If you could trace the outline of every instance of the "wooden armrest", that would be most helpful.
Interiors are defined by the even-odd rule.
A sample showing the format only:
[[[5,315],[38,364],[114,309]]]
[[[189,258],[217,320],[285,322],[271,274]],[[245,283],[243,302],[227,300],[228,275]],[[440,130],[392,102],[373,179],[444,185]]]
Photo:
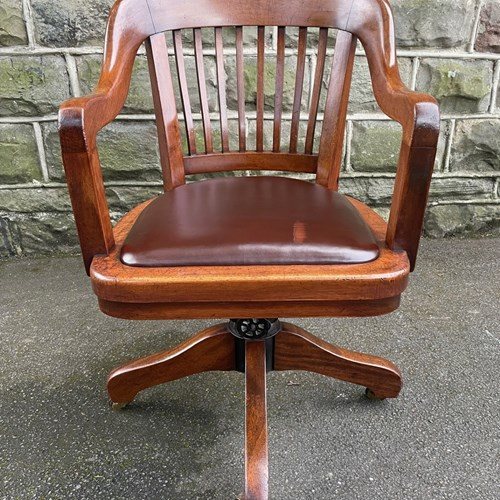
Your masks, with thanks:
[[[105,94],[95,94],[88,97],[73,99],[66,102],[61,106],[59,114],[59,130],[63,163],[84,262],[88,274],[94,256],[98,254],[108,254],[114,245],[113,232],[107,203],[99,158],[96,146],[96,134],[106,123],[110,115],[105,116],[98,113],[99,107],[105,105]]]
[[[110,70],[108,60],[104,62],[101,78],[96,90],[93,94],[68,100],[61,105],[59,113],[59,131],[63,163],[86,271],[90,273],[90,266],[94,256],[100,254],[108,254],[115,244],[96,143],[97,133],[118,115],[126,98],[130,81],[133,62],[133,54],[129,54],[128,61],[125,57],[122,64]]]
[[[408,91],[407,109],[402,113],[396,119],[403,125],[403,138],[399,157],[386,239],[388,245],[392,248],[401,247],[407,252],[412,272],[414,270],[419,243],[421,236],[436,153],[439,135],[440,118],[438,105],[432,97]]]
[[[146,0],[121,0],[115,2],[111,10],[107,27],[105,48],[101,74],[96,91],[89,96],[70,99],[61,105],[59,115],[59,131],[61,143],[63,162],[85,266],[88,274],[94,256],[100,254],[108,254],[114,245],[114,240],[96,143],[97,132],[117,116],[122,108],[128,93],[135,56],[142,42],[155,31]]]
[[[122,99],[110,92],[106,93],[98,88],[96,92],[87,96],[69,99],[60,106],[58,120],[59,118],[59,130],[61,138],[61,146],[65,152],[82,152],[86,150],[91,150],[95,148],[95,141],[97,134],[104,126],[112,121],[118,114],[123,104]]]
[[[434,97],[408,90],[401,80],[398,68],[395,45],[393,14],[388,0],[354,0],[347,25],[347,30],[357,35],[364,47],[369,65],[375,97],[382,111],[403,126],[403,137],[397,171],[386,240],[390,248],[401,248],[407,252],[412,270],[414,269],[422,228],[439,135],[440,118],[438,105]]]
[[[383,112],[403,125],[403,136],[397,169],[386,240],[390,248],[402,248],[407,252],[412,272],[415,267],[417,253],[422,231],[439,136],[440,116],[438,104],[432,96],[411,91],[402,84],[398,73],[396,78],[393,74],[386,75],[382,73],[373,78],[376,98]]]

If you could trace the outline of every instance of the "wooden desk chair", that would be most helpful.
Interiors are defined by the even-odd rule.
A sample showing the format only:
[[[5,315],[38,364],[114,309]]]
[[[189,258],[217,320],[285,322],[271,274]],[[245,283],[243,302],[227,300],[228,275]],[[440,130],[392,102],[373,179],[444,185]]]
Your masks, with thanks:
[[[177,348],[132,362],[111,372],[107,385],[112,402],[121,405],[131,402],[139,391],[155,385],[209,370],[239,370],[246,375],[246,498],[267,498],[268,472],[266,405],[266,370],[308,370],[366,387],[371,398],[395,398],[401,389],[401,373],[391,362],[374,356],[352,352],[330,345],[292,324],[280,323],[277,317],[333,317],[382,315],[396,309],[415,263],[438,138],[439,112],[434,98],[408,90],[401,81],[396,60],[393,18],[387,0],[122,0],[117,1],[110,14],[101,78],[94,94],[63,103],[59,123],[64,164],[85,265],[103,313],[125,319],[234,318],[200,332]],[[96,133],[118,115],[126,98],[136,52],[145,41],[152,84],[165,193],[132,209],[113,229],[110,221],[96,145]],[[384,112],[403,126],[403,136],[390,216],[388,224],[364,204],[337,192],[353,63],[358,38],[366,51],[376,100]],[[246,140],[243,28],[257,25],[256,148],[250,152]],[[299,26],[296,78],[288,151],[280,148],[286,29]],[[264,149],[265,26],[277,26],[276,75],[272,151]],[[222,28],[234,28],[238,111],[238,149],[230,150]],[[215,150],[206,89],[201,28],[214,28],[221,148]],[[185,65],[182,31],[192,29],[204,138],[204,150],[196,144]],[[312,89],[304,148],[298,148],[299,129],[308,28],[318,27],[317,60]],[[235,170],[261,170],[316,173],[316,183],[283,177],[263,176],[217,178],[186,184],[185,175]],[[318,153],[313,148],[329,30],[338,29]],[[174,53],[189,150],[184,154],[167,49]]]

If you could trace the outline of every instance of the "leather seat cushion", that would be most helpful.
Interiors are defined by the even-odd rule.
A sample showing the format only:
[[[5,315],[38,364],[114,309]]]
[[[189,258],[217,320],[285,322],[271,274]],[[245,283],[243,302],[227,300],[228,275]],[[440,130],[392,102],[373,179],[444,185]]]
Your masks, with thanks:
[[[368,262],[377,258],[379,247],[370,229],[346,197],[319,185],[285,177],[245,177],[219,178],[183,185],[158,197],[144,209],[129,232],[121,251],[121,260],[126,265],[144,267],[234,265],[309,264],[351,264]]]

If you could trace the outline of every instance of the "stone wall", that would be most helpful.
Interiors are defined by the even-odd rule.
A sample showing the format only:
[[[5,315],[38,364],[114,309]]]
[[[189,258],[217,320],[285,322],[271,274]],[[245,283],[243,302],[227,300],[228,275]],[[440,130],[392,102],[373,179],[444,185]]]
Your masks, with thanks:
[[[111,0],[96,0],[55,2],[51,0],[0,0],[0,256],[74,251],[77,247],[74,226],[65,186],[56,129],[57,106],[68,97],[81,95],[91,90],[98,76],[106,19]],[[440,100],[443,114],[442,132],[426,223],[426,234],[436,237],[490,233],[498,229],[499,212],[500,140],[500,2],[496,0],[392,0],[397,22],[397,39],[402,77],[410,87],[433,94]],[[162,190],[145,56],[142,52],[138,57],[129,98],[120,118],[100,135],[101,156],[111,211],[115,219],[133,205]],[[358,50],[348,121],[341,189],[369,203],[386,216],[389,207],[401,134],[400,128],[379,112],[371,92],[365,56]],[[285,74],[285,131],[289,123],[294,81],[295,61],[292,55],[287,58]],[[255,77],[253,44],[255,37],[251,30],[246,30],[246,78],[249,88]],[[226,63],[230,116],[235,116],[234,57],[228,52]],[[274,65],[270,62],[266,67],[266,117],[272,118]],[[206,60],[210,107],[216,112],[214,61],[209,55]],[[247,92],[249,142],[254,141],[255,94]],[[314,33],[307,61],[306,88],[315,65]],[[267,31],[267,53],[273,55],[277,33],[271,29]],[[296,41],[296,31],[290,30],[288,40],[292,47]],[[194,67],[192,57],[187,58],[188,71]],[[307,110],[307,90],[302,107]],[[207,46],[214,38],[206,36]],[[265,126],[271,128],[270,118]]]

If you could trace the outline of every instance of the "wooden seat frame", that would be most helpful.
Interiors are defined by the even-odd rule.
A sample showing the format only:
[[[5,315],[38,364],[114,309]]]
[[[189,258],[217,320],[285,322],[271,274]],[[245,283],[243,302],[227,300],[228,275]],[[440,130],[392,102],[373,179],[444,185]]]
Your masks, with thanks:
[[[172,350],[137,360],[113,371],[107,380],[110,399],[118,405],[128,404],[143,389],[196,373],[213,370],[240,370],[246,375],[245,499],[265,499],[268,495],[268,466],[266,404],[266,370],[306,370],[362,385],[376,399],[397,397],[402,385],[399,370],[387,360],[334,347],[291,324],[278,322],[277,317],[339,316],[364,316],[384,314],[396,309],[416,259],[439,134],[439,109],[433,97],[408,90],[401,81],[397,65],[392,14],[388,0],[232,0],[118,0],[112,9],[108,23],[102,73],[94,94],[69,100],[60,107],[59,123],[63,160],[85,266],[104,314],[129,319],[235,318],[232,322],[208,328]],[[120,260],[120,250],[128,231],[148,202],[133,209],[113,229],[110,218],[96,143],[97,133],[118,115],[126,99],[136,52],[145,41],[151,78],[165,191],[184,184],[186,174],[235,170],[275,170],[316,173],[316,183],[336,191],[341,166],[347,108],[355,52],[358,39],[363,47],[368,61],[375,97],[383,112],[403,126],[403,136],[388,224],[360,201],[350,200],[371,228],[380,245],[380,256],[374,262],[352,265],[227,266],[168,268],[141,268],[125,266]],[[257,26],[256,151],[247,151],[242,30],[243,26]],[[299,27],[296,78],[289,147],[285,153],[280,146],[286,26]],[[239,151],[229,149],[222,27],[235,27]],[[264,26],[277,26],[276,85],[272,151],[264,151]],[[221,138],[221,152],[215,151],[205,84],[201,28],[214,27]],[[182,29],[192,29],[204,135],[205,151],[197,152],[182,49]],[[319,28],[318,50],[304,151],[298,153],[298,138],[307,33],[309,27]],[[338,29],[318,154],[312,151],[325,62],[328,29]],[[186,129],[188,155],[183,153],[165,35],[171,30]]]

